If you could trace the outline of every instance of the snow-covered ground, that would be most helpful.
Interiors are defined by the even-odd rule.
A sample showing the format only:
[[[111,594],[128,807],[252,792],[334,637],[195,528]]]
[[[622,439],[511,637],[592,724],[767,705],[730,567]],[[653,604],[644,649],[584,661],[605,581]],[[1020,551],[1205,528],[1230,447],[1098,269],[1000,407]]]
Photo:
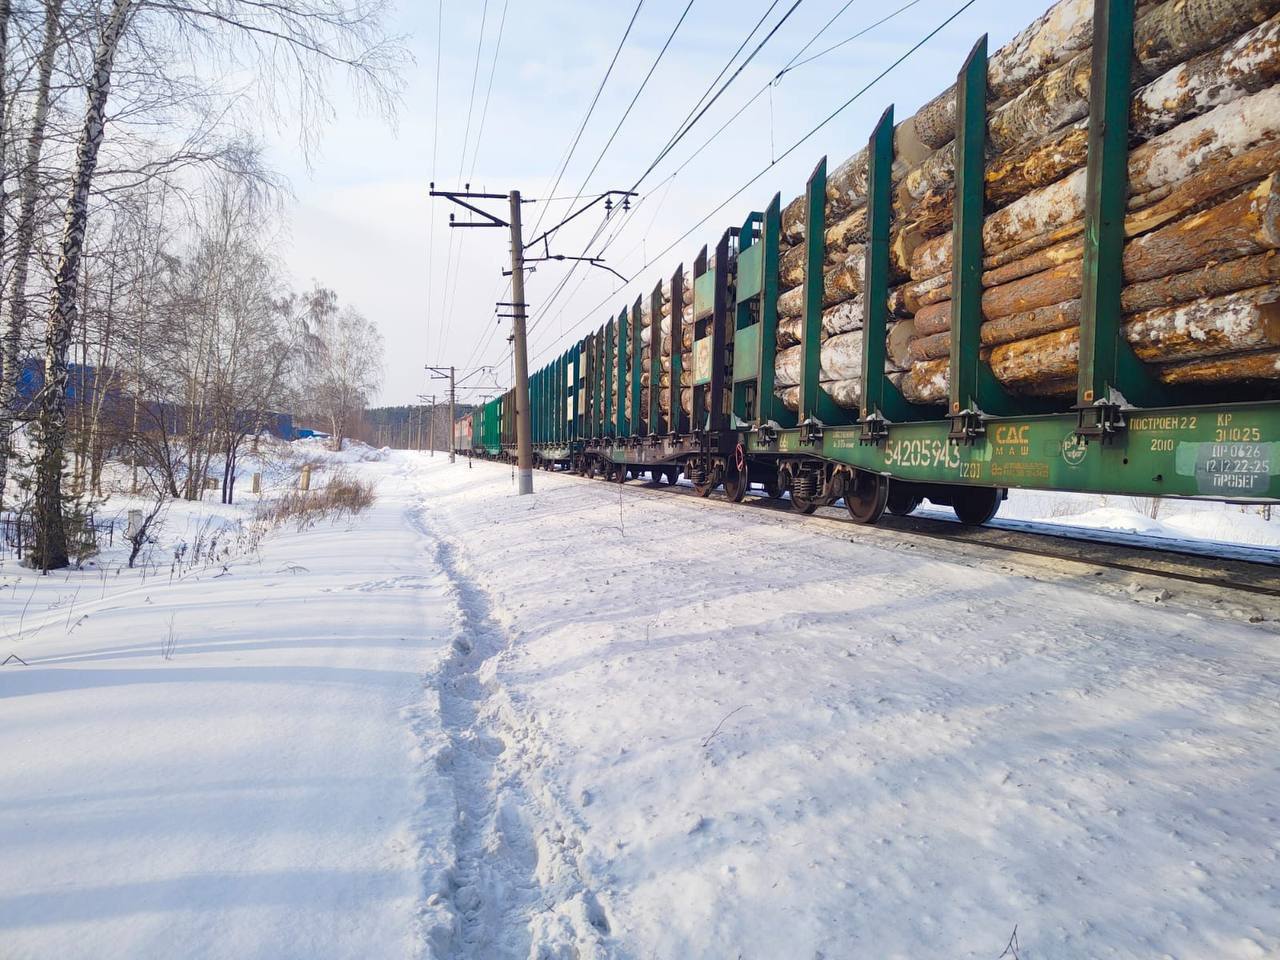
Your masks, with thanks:
[[[0,671],[0,958],[409,957],[418,952],[418,922],[435,912],[422,901],[423,878],[444,871],[454,819],[451,787],[428,759],[442,739],[438,700],[422,681],[447,652],[453,607],[420,528],[418,483],[404,469],[369,463],[367,471],[396,474],[371,512],[355,520],[269,536],[256,556],[234,556],[171,576],[172,545],[209,526],[228,531],[250,511],[211,504],[172,505],[159,556],[149,572],[116,569],[119,547],[101,558],[100,570],[40,577],[7,564],[0,587],[0,659],[12,652],[26,659]]]
[[[1014,490],[999,512],[1000,519],[1026,520],[1094,530],[1131,533],[1158,540],[1203,541],[1213,543],[1280,548],[1280,510],[1268,511],[1259,504],[1238,504],[1170,498],[1156,499],[1138,497],[1059,493]]]
[[[821,533],[795,518],[538,472],[534,497],[515,497],[510,468],[399,453],[351,468],[379,479],[380,501],[357,520],[270,535],[255,554],[177,579],[111,583],[90,598],[93,573],[37,581],[6,567],[0,658],[15,650],[30,664],[0,669],[0,957],[828,958],[1011,957],[1035,958],[1280,956],[1280,625],[1237,620],[1122,588],[908,542]],[[170,659],[162,653],[170,616],[177,636]],[[14,623],[29,593],[21,639]]]

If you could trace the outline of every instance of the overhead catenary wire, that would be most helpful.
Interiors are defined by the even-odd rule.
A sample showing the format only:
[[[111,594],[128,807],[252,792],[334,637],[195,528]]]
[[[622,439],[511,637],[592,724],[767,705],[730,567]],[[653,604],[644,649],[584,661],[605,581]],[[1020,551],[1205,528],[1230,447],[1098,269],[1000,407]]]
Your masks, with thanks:
[[[433,127],[431,173],[431,182],[434,182],[437,174],[439,131],[439,103],[441,64],[443,12],[443,0],[438,0],[437,15],[437,35]],[[428,251],[427,290],[425,330],[423,341],[429,351],[430,343],[435,265],[434,259],[435,221],[435,198],[431,196],[429,213],[431,227],[429,231]]]
[[[787,71],[795,61],[807,51],[832,25],[837,19],[845,13],[855,0],[847,0],[806,43],[779,72],[779,76]]]
[[[707,112],[784,24],[804,0],[796,0],[768,33],[697,113],[672,139],[663,149],[630,189],[636,190],[644,180]]]
[[[771,169],[804,144],[944,29],[975,4],[978,0],[967,0],[960,6],[858,90],[768,164],[755,174],[668,245],[645,262],[640,269],[644,269],[674,249],[725,207],[753,185]],[[592,307],[574,324],[575,328],[616,295],[612,292]],[[532,359],[538,360],[545,351]]]
[[[645,0],[638,0],[629,20],[626,29],[615,50],[605,74],[597,88],[586,113],[581,121],[565,156],[561,163],[553,185],[547,193],[554,195],[562,179],[574,152],[581,140],[582,135],[596,107],[621,53],[630,35]],[[536,236],[546,214],[548,207],[543,207],[530,233]]]
[[[790,62],[793,66],[786,66],[770,81],[761,87],[692,152],[666,177],[652,188],[653,192],[666,185],[668,189],[673,180],[733,123],[767,91],[771,90],[784,75],[802,65],[809,63],[847,43],[864,35],[921,2],[923,0],[912,0],[842,41],[796,65],[794,56]],[[770,160],[778,160],[773,147],[771,142]],[[624,257],[629,257],[634,250],[634,245]],[[824,32],[831,21],[818,32]],[[812,39],[804,48],[811,45]]]
[[[571,199],[570,206],[579,201],[586,192],[586,187],[622,128],[666,53],[680,28],[687,18],[695,0],[688,1],[630,101],[585,177],[576,194]],[[576,260],[552,293],[552,298],[556,296],[576,271],[579,264]],[[547,208],[544,207],[542,213],[535,224],[534,233],[536,234]],[[558,177],[550,192],[553,194],[560,181]],[[485,340],[486,345],[492,339],[493,330]],[[638,5],[636,13],[640,12]],[[552,197],[551,199],[565,199]],[[626,36],[622,39],[625,43]]]
[[[803,0],[794,0],[793,4],[739,66],[729,79],[717,89],[717,85],[734,63],[781,0],[773,0],[688,113],[656,157],[630,188],[630,192],[635,192],[643,181],[705,114],[729,85],[755,57],[795,11]],[[566,275],[553,291],[542,310],[530,325],[530,333],[547,314],[577,270],[579,263],[575,262]],[[584,256],[603,231],[606,221],[600,225],[587,242],[579,256]]]
[[[789,64],[775,77],[775,81],[779,79],[786,73],[811,63],[861,37],[871,30],[879,26],[909,9],[919,4],[923,0],[911,0],[879,20],[848,37],[822,50],[803,60]]]
[[[880,26],[921,2],[923,0],[911,0],[909,2],[836,44],[798,64],[794,56],[789,63],[793,66],[786,66],[771,80],[761,87],[731,115],[721,125],[716,131],[707,138],[670,173],[661,181],[653,187],[651,192],[666,187],[668,191],[675,178],[732,124],[763,95],[779,82],[782,76],[798,67],[812,62]],[[639,242],[622,255],[624,261],[640,246]],[[770,160],[778,160],[774,149],[771,139]],[[814,37],[821,34],[834,21],[834,17]],[[608,249],[611,239],[601,247],[601,254]],[[811,39],[802,50],[813,44]]]
[[[583,196],[587,184],[598,168],[605,155],[625,123],[689,13],[696,0],[689,0],[668,35],[646,74],[585,177],[573,200],[574,204]],[[581,261],[575,260],[548,297],[548,303],[554,302],[559,296],[578,270]],[[587,244],[587,248],[599,237],[599,227]],[[533,320],[530,330],[535,326],[543,314]],[[537,227],[542,222],[540,217],[533,233],[537,236]],[[588,249],[584,248],[580,256],[585,256]],[[601,224],[608,222],[608,217]]]
[[[460,187],[462,183],[471,128],[474,115],[475,96],[487,19],[488,0],[484,0],[482,15],[475,57],[465,130],[460,152],[458,175],[457,179]],[[453,265],[454,237],[451,229],[444,287],[442,294],[442,310],[444,318],[437,352],[444,347],[452,319],[451,308],[454,298],[450,296],[449,276]],[[459,261],[464,240],[460,240],[457,245],[459,249]],[[452,288],[456,298],[456,277]]]
[[[587,184],[598,168],[632,111],[667,51],[680,27],[684,22],[695,0],[689,0],[649,68],[646,74],[593,163],[577,193],[572,199],[570,208],[581,199],[586,191]]]
[[[496,72],[504,31],[509,0],[504,0],[491,65],[480,122],[472,155],[472,162],[468,176],[468,181],[473,180],[478,159]]]
[[[554,196],[580,141],[587,124],[590,120],[621,53],[631,33],[645,0],[638,0],[604,75],[599,83],[587,110],[563,156],[553,185],[548,193],[547,203],[554,199],[563,199]],[[496,324],[484,340],[484,346],[473,348],[472,356],[481,355],[491,341],[496,329]],[[543,206],[531,232],[535,236],[550,206]],[[505,289],[510,290],[510,281],[508,280]],[[581,196],[581,188],[575,200]]]

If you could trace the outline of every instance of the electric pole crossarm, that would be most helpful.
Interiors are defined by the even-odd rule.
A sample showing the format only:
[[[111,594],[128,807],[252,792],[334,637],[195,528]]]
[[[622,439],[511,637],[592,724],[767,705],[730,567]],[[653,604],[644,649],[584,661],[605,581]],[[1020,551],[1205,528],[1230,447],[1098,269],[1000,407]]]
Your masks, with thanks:
[[[505,199],[504,195],[473,193],[462,191],[438,191],[433,188],[428,192],[431,197],[440,196],[484,218],[487,222],[480,223],[472,222],[455,222],[451,215],[450,227],[508,227],[509,223],[479,207],[467,202],[468,199]]]
[[[586,203],[576,211],[568,215],[561,221],[548,229],[525,245],[525,249],[529,249],[540,242],[544,242],[555,232],[602,201],[612,196],[619,195],[627,198],[638,195],[633,191],[611,190],[603,193]]]

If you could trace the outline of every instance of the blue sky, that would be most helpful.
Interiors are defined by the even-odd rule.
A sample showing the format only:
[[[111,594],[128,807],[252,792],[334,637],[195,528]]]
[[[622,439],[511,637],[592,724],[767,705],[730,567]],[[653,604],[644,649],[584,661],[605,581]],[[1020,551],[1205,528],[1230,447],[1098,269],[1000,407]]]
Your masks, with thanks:
[[[441,388],[425,379],[424,364],[495,365],[497,384],[509,384],[508,323],[494,320],[494,301],[507,299],[500,271],[510,261],[506,232],[496,230],[448,230],[448,203],[427,198],[437,131],[434,178],[441,187],[456,187],[474,169],[472,188],[544,199],[635,8],[635,0],[508,0],[488,111],[479,128],[504,0],[444,0],[439,122],[435,125],[436,0],[402,1],[393,15],[392,29],[405,35],[414,59],[395,126],[365,112],[342,90],[334,97],[338,118],[325,132],[309,170],[285,140],[271,146],[271,160],[291,177],[296,197],[284,257],[297,286],[319,278],[380,325],[388,347],[381,403],[403,403]],[[834,166],[860,147],[881,111],[892,102],[902,119],[950,83],[975,40],[985,31],[994,50],[1040,13],[1048,1],[978,0],[954,22],[669,253],[657,255],[962,5],[962,0],[921,0],[866,35],[789,72],[763,94],[771,78],[846,4],[846,0],[804,0],[723,95],[639,189],[640,201],[624,223],[616,215],[601,237],[616,236],[603,254],[611,266],[634,281],[627,286],[604,270],[580,268],[548,308],[568,264],[543,264],[527,281],[534,368],[652,286],[780,191],[784,203],[799,193],[819,157]],[[772,1],[695,0],[688,16],[587,186],[587,193],[633,185]],[[565,200],[524,206],[527,239],[540,215],[548,226],[563,216],[689,0],[646,0],[556,192]],[[911,0],[853,0],[803,55],[821,52],[907,4]],[[557,236],[552,252],[578,256],[602,221],[594,209]],[[738,59],[740,63],[795,1],[780,0]],[[757,99],[676,176],[667,177],[756,94]],[[483,16],[484,30],[474,104],[470,97]]]

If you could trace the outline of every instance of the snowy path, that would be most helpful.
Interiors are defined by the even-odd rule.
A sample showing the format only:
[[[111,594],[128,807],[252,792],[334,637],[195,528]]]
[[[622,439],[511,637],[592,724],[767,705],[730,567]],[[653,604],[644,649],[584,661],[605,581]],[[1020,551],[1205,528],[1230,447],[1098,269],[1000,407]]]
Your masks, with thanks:
[[[1280,657],[1275,623],[1244,624],[1172,605],[1068,576],[938,556],[925,547],[818,536],[790,517],[732,510],[538,473],[534,498],[513,498],[509,468],[478,463],[430,473],[428,515],[469,616],[463,632],[476,646],[445,669],[458,699],[445,695],[445,714],[468,748],[463,783],[489,781],[491,790],[464,791],[483,828],[461,831],[472,944],[456,956],[669,958],[997,957],[1016,930],[1021,957],[1264,957],[1280,955],[1280,763]]]
[[[1266,957],[1280,955],[1280,649],[1276,622],[1251,625],[1138,594],[1116,584],[878,539],[822,535],[793,518],[537,473],[535,497],[515,498],[508,468],[398,455],[355,468],[380,477],[379,504],[358,522],[273,537],[260,564],[238,563],[229,575],[80,603],[89,618],[65,631],[57,584],[43,584],[49,628],[21,648],[32,666],[0,670],[0,958],[419,958],[431,960],[610,960],[945,957],[996,960],[1015,930],[1023,958]],[[179,640],[171,660],[158,651],[171,614]]]
[[[506,703],[493,679],[492,666],[509,653],[510,633],[493,618],[488,592],[474,579],[457,538],[445,526],[431,526],[425,527],[437,545],[437,561],[449,578],[460,615],[452,654],[434,680],[440,696],[442,719],[450,741],[449,758],[441,767],[452,777],[457,805],[456,862],[450,890],[459,933],[440,955],[455,960],[519,960],[528,956],[588,959],[596,955],[609,926],[594,896],[584,887],[576,855],[553,808],[529,796],[528,764],[531,759],[518,737],[507,736],[512,726],[498,718]],[[444,518],[427,509],[423,515],[443,525]]]
[[[447,583],[414,519],[420,507],[414,481],[402,465],[369,464],[383,478],[380,502],[354,523],[279,534],[265,544],[262,564],[236,563],[230,575],[137,591],[76,606],[91,616],[64,638],[61,623],[21,649],[31,666],[4,668],[0,681],[0,958],[350,958],[415,956],[423,931],[452,924],[447,908],[423,905],[423,885],[440,887],[449,864],[454,812],[451,785],[428,759],[443,737],[435,695],[422,681],[446,657],[454,616]],[[171,615],[177,640],[171,660],[160,655]]]

